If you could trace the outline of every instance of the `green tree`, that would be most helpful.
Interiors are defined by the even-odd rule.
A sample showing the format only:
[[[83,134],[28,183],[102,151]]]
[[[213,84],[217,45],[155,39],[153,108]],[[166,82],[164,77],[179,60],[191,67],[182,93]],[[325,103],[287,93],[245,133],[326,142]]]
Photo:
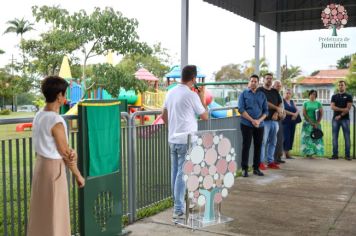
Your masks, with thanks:
[[[83,10],[70,14],[65,10],[55,6],[51,7],[46,6],[40,7],[35,6],[31,9],[37,21],[43,20],[47,23],[52,23],[53,27],[73,34],[77,41],[78,48],[84,54],[82,76],[85,81],[86,76],[85,71],[88,59],[89,59],[98,55],[104,55],[111,51],[124,55],[132,53],[151,53],[150,48],[144,43],[137,41],[140,40],[136,31],[138,24],[137,20],[124,17],[121,12],[116,11],[112,8],[107,7],[103,11],[99,8],[95,8],[91,14],[88,14]]]
[[[32,73],[38,73],[41,77],[49,75],[54,75],[58,74],[62,60],[64,55],[69,55],[70,61],[75,63],[78,59],[72,54],[78,47],[76,36],[72,33],[61,30],[55,29],[48,32],[44,33],[40,35],[40,39],[36,40],[24,40],[22,46],[23,50],[32,60],[30,64],[29,71]]]
[[[244,62],[244,68],[243,72],[247,78],[253,74],[255,70],[255,66],[256,62],[255,59],[251,59]],[[269,67],[267,62],[265,58],[263,56],[259,61],[259,72],[260,70],[259,76],[263,76],[267,73],[269,72]]]
[[[91,78],[95,88],[100,87],[104,88],[108,93],[114,97],[118,97],[120,92],[120,88],[124,88],[126,90],[132,89],[136,91],[143,92],[147,89],[147,84],[143,81],[139,80],[135,78],[134,74],[128,72],[119,67],[115,67],[110,64],[106,63],[104,64],[94,65],[93,70],[93,77]]]
[[[5,101],[5,99],[11,97],[11,93],[9,88],[10,84],[11,76],[5,69],[0,69],[0,94],[2,98],[1,105],[2,103],[2,109],[4,109]]]
[[[20,105],[29,105],[33,103],[33,100],[35,100],[35,94],[30,92],[25,92],[27,93],[22,93],[18,94],[17,99],[17,104]]]
[[[337,61],[337,69],[345,69],[349,68],[351,60],[351,55],[347,55],[341,58]]]
[[[244,67],[240,64],[227,64],[229,65],[222,66],[220,70],[215,73],[215,80],[217,81],[221,81],[240,80],[244,80],[248,78],[243,72]]]
[[[349,73],[346,78],[347,82],[347,86],[348,92],[349,92],[354,96],[356,96],[356,54],[353,54],[351,57],[350,67],[349,69]]]
[[[123,57],[118,66],[131,73],[135,73],[138,69],[142,68],[146,69],[159,78],[163,78],[165,74],[169,73],[170,56],[167,51],[167,49],[162,48],[160,43],[153,46],[153,54],[129,54]]]
[[[0,54],[4,54],[5,52],[5,50],[4,52],[1,48],[0,50]]]
[[[295,66],[291,65],[287,68],[284,64],[281,68],[281,80],[283,84],[283,85],[290,86],[293,78],[295,78],[301,75],[302,71],[300,67],[301,66]]]
[[[31,87],[31,83],[28,81],[17,75],[12,75],[12,73],[10,73],[11,69],[11,65],[1,69],[0,70],[0,96],[2,96],[3,100],[3,101],[7,98],[12,98],[17,95],[21,93],[27,92],[29,91]],[[12,105],[14,105],[14,98],[12,101]],[[13,109],[14,111],[14,106]]]
[[[35,29],[32,26],[35,24],[28,22],[30,21],[23,19],[25,18],[20,19],[16,18],[13,20],[11,20],[6,23],[10,26],[5,30],[4,34],[9,33],[16,33],[16,35],[20,35],[20,41],[19,46],[20,44],[20,47],[23,42],[23,34]],[[24,51],[22,51],[23,63],[23,74],[25,74],[25,69],[26,59]]]

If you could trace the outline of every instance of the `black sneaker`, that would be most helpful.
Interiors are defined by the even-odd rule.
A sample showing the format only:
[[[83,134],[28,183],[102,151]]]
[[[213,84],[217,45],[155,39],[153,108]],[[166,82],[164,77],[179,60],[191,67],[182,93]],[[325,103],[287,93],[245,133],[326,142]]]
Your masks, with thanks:
[[[242,176],[244,177],[248,177],[249,175],[248,174],[248,170],[242,170]]]
[[[352,160],[351,157],[345,157],[346,160],[351,161]]]
[[[277,159],[276,162],[279,163],[283,163],[281,164],[285,163],[285,161],[281,159]]]
[[[264,176],[264,173],[259,170],[260,169],[255,169],[254,171],[253,169],[253,174],[260,176]]]
[[[329,159],[332,160],[337,160],[339,157],[336,155],[331,155],[333,156]]]

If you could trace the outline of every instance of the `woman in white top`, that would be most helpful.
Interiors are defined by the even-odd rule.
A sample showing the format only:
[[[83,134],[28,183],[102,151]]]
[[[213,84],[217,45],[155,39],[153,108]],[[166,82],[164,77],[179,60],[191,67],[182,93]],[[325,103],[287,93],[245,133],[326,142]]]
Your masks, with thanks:
[[[39,111],[36,115],[33,122],[33,140],[35,151],[37,155],[32,182],[29,221],[27,232],[27,236],[71,236],[67,179],[66,175],[65,166],[69,168],[75,177],[79,187],[84,187],[85,181],[77,167],[77,156],[75,151],[69,148],[68,144],[67,127],[63,118],[58,114],[60,107],[65,101],[65,94],[68,84],[65,80],[57,76],[49,76],[42,81],[41,89],[46,101],[46,105],[43,110]]]

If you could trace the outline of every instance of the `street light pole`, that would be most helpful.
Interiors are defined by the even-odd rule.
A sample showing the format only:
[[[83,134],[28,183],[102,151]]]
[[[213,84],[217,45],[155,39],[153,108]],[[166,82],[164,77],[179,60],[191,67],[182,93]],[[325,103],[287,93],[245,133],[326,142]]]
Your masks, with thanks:
[[[263,58],[266,59],[265,48],[265,35],[262,35],[259,37],[263,38]]]

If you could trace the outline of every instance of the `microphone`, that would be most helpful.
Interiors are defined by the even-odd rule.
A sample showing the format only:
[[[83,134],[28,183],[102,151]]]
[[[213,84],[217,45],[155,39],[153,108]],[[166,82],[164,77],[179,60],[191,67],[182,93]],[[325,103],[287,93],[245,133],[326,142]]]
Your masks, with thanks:
[[[196,83],[195,82],[194,87],[200,94],[200,89],[198,87]]]

